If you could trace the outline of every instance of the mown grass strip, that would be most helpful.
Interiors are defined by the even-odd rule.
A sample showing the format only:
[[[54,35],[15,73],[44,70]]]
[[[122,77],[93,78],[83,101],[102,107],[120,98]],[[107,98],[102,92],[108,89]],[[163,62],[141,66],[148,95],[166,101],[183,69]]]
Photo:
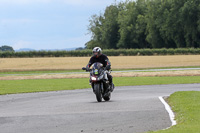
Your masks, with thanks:
[[[157,131],[148,133],[199,133],[200,131],[200,125],[199,127],[200,119],[200,92],[196,91],[190,91],[188,92],[177,92],[171,95],[168,100],[169,103],[172,108],[172,109],[176,114],[175,118],[178,123],[178,124],[166,130]]]
[[[41,71],[10,71],[0,72],[0,77],[2,73],[2,75],[9,74],[41,74],[56,73],[60,73],[75,72],[84,72],[81,70],[45,70],[47,71],[43,70]]]
[[[89,79],[87,78],[80,78],[76,79],[47,79],[27,80],[1,80],[0,83],[0,95],[8,94],[23,93],[38,92],[51,91],[68,90],[79,89],[90,88],[89,84]],[[151,85],[170,84],[177,84],[196,83],[200,83],[200,76],[188,76],[186,77],[122,77],[114,78],[114,84],[117,86],[127,86],[146,85]]]

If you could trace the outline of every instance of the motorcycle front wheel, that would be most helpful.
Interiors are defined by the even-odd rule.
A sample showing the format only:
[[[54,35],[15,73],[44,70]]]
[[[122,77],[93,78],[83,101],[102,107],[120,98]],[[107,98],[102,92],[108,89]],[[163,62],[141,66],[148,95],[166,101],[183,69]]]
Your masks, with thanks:
[[[94,88],[96,96],[96,98],[98,102],[102,102],[102,94],[100,84],[94,84]]]

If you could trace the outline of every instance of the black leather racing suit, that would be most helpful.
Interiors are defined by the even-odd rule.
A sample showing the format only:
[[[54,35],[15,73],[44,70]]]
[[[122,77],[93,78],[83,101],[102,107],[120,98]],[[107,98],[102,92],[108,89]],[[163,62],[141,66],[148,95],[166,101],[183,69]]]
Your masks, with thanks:
[[[91,57],[89,62],[86,67],[88,70],[92,64],[96,62],[102,63],[103,65],[103,67],[109,68],[106,70],[110,70],[111,68],[111,64],[107,56],[103,54],[102,53],[99,57],[93,56]],[[108,72],[108,76],[107,74],[108,78],[109,81],[111,85],[112,83],[112,77]]]

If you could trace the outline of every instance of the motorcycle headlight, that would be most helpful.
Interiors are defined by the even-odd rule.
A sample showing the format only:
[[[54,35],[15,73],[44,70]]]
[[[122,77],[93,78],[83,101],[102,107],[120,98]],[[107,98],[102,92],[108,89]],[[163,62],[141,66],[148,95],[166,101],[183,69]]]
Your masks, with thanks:
[[[95,77],[91,77],[91,80],[96,81],[98,79]]]

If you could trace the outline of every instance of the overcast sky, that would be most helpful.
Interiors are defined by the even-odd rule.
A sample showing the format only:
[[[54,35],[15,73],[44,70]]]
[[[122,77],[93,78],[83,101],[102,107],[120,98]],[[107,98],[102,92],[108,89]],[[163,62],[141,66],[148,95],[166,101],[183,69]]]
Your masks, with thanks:
[[[41,49],[59,49],[79,47],[83,47],[86,42],[90,40],[90,35],[88,35],[87,27],[89,24],[89,18],[94,14],[98,14],[104,11],[106,7],[114,3],[114,0],[0,0],[0,46],[5,45],[11,46],[16,50],[23,48],[29,48],[38,50]],[[122,0],[120,1],[126,1]]]

